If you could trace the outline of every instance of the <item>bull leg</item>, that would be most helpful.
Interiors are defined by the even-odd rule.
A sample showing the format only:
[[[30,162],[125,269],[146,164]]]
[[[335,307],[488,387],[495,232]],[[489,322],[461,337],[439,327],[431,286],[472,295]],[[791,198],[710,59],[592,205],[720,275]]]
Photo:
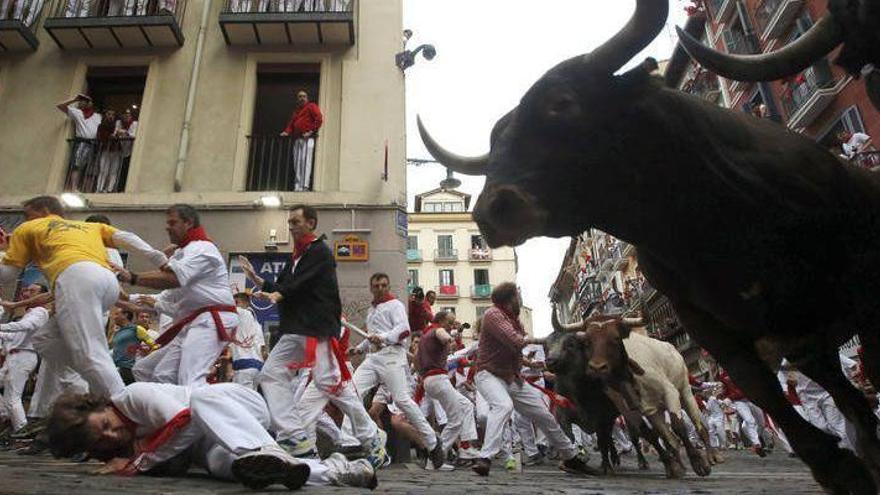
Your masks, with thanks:
[[[680,444],[677,438],[670,430],[665,421],[664,415],[659,412],[654,412],[646,416],[653,429],[664,442],[667,446],[666,454],[672,467],[672,478],[683,478],[685,473],[684,467],[680,459],[679,452]]]
[[[880,441],[877,437],[877,419],[864,395],[851,384],[843,374],[840,365],[837,351],[816,356],[810,356],[811,359],[798,360],[794,363],[801,371],[829,392],[840,411],[855,427],[857,435],[854,444],[859,455],[864,460],[872,474],[876,483],[880,484]]]
[[[696,474],[700,476],[708,476],[712,472],[707,458],[704,451],[698,448],[692,443],[688,434],[687,428],[683,420],[679,414],[671,413],[670,417],[672,429],[681,441],[684,446],[693,469]]]
[[[667,478],[682,477],[684,469],[680,462],[676,463],[677,459],[669,453],[667,449],[662,446],[657,432],[648,426],[643,424],[641,412],[634,407],[631,407],[624,395],[612,388],[606,387],[604,391],[614,405],[623,416],[628,426],[631,430],[635,429],[641,431],[640,437],[647,439],[650,445],[654,447],[664,465],[665,472]],[[644,458],[641,448],[639,448],[639,457]],[[647,460],[645,464],[647,467]]]
[[[614,420],[613,418],[609,421],[602,421],[596,431],[598,445],[601,453],[602,461],[601,467],[604,475],[614,474],[614,466],[611,460],[611,454],[613,450],[616,458],[616,452],[613,443],[611,432]]]
[[[718,464],[720,456],[716,449],[711,446],[708,430],[704,424],[698,406],[689,385],[685,384],[679,392],[682,406],[696,428],[697,434],[703,444],[706,448],[708,454],[708,458],[711,464]]]
[[[815,479],[828,491],[835,494],[876,494],[875,484],[869,472],[858,458],[850,452],[837,447],[836,439],[809,424],[793,408],[784,395],[775,376],[751,346],[745,346],[731,337],[739,333],[727,327],[712,317],[681,301],[674,301],[675,308],[686,327],[698,343],[714,355],[725,367],[734,380],[752,400],[778,422],[790,440],[792,448],[809,467]]]
[[[648,470],[649,466],[641,447],[641,438],[642,436],[639,430],[639,424],[634,424],[627,420],[625,422],[628,433],[636,451],[638,466],[640,470]]]

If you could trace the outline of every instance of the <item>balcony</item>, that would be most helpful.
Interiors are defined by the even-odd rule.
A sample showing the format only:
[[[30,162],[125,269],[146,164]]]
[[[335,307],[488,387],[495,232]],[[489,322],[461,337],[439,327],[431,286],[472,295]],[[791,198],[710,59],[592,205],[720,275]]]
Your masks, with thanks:
[[[757,31],[760,35],[763,41],[777,38],[782,35],[797,16],[804,4],[804,0],[762,0],[758,5],[755,12],[755,19],[757,27]]]
[[[421,250],[417,249],[407,249],[406,254],[407,262],[421,262],[423,259]]]
[[[483,261],[488,262],[492,261],[492,253],[491,249],[487,248],[472,248],[469,252],[469,260],[473,262],[481,262]]]
[[[7,4],[7,10],[0,12],[0,52],[10,52],[33,51],[38,47],[38,41],[35,35],[34,28],[43,6],[43,2],[38,0],[17,0]]]
[[[471,286],[471,297],[474,299],[490,299],[494,287],[490,284],[479,284]]]
[[[249,146],[247,191],[311,191],[313,186],[313,174],[315,147],[304,146],[304,152],[295,156],[295,148],[308,141],[289,136],[267,135],[247,136]],[[297,164],[297,160],[306,160],[307,163]]]
[[[355,43],[354,15],[354,0],[227,0],[219,19],[220,27],[227,45],[292,45],[337,46],[347,48]]]
[[[180,27],[183,23],[187,0],[60,0],[51,16],[44,21],[44,28],[62,50],[73,49],[147,48],[154,47],[178,47],[183,45],[184,37]]]
[[[706,0],[709,6],[712,14],[714,15],[716,22],[724,22],[735,12],[736,8],[735,5],[737,0]]]
[[[457,285],[440,285],[435,288],[435,292],[438,299],[457,299],[459,296],[459,289]]]
[[[831,103],[846,83],[847,79],[836,81],[833,77],[830,66],[827,60],[823,59],[788,82],[782,98],[783,105],[789,118],[787,124],[789,128],[794,129],[805,127],[814,121]]]
[[[458,249],[438,249],[434,251],[434,262],[458,262]]]
[[[880,170],[880,151],[867,151],[855,154],[851,161],[853,164],[871,171],[876,171]]]
[[[125,178],[120,175],[122,170],[127,170],[126,161],[130,159],[134,138],[114,138],[103,141],[95,139],[87,139],[76,138],[67,140],[70,145],[69,163],[65,186],[65,190],[73,190],[85,193],[110,193],[123,192],[120,184],[124,183]]]

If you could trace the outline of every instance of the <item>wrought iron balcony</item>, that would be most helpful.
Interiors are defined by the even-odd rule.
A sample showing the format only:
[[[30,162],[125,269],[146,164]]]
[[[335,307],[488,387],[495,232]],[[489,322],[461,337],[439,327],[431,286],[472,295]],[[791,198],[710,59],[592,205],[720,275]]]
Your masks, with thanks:
[[[422,262],[422,254],[421,250],[417,249],[407,249],[406,254],[407,262]]]
[[[709,7],[717,22],[721,22],[726,20],[735,12],[736,8],[735,9],[736,0],[707,0]]]
[[[469,252],[469,261],[492,261],[492,253],[491,249],[487,248],[472,248]]]
[[[126,180],[122,174],[128,170],[128,163],[135,138],[112,138],[105,140],[75,138],[67,140],[70,145],[68,168],[65,183],[65,189],[88,193],[112,193],[123,192],[122,187]]]
[[[0,12],[0,52],[32,51],[36,49],[39,43],[35,35],[36,22],[43,8],[44,2],[40,0],[17,0],[3,4],[7,8]]]
[[[782,35],[790,24],[796,18],[804,3],[804,0],[761,0],[756,9],[754,15],[757,27],[757,31],[760,35],[762,40],[767,40],[774,39]]]
[[[181,29],[186,8],[186,0],[60,0],[49,18],[45,20],[44,27],[56,43],[62,49],[76,49],[91,48],[98,49],[121,48],[177,47],[184,44],[184,37]]]
[[[454,299],[459,297],[459,289],[457,285],[440,285],[435,288],[435,292],[438,299]]]
[[[295,155],[295,148],[299,139],[291,136],[267,135],[247,136],[249,146],[247,191],[311,191],[313,186],[315,148],[304,147],[303,153]]]
[[[355,43],[354,13],[354,0],[227,0],[219,18],[220,27],[227,45],[312,45],[349,47]]]
[[[836,87],[838,82],[834,79],[830,65],[826,59],[822,60],[801,73],[788,83],[782,97],[783,105],[789,118],[788,123],[789,128],[800,128],[808,125],[823,111],[829,106],[841,88]]]
[[[493,289],[493,285],[489,284],[479,284],[471,286],[471,297],[474,299],[490,299]]]
[[[453,262],[458,261],[458,249],[438,249],[434,251],[434,262]]]

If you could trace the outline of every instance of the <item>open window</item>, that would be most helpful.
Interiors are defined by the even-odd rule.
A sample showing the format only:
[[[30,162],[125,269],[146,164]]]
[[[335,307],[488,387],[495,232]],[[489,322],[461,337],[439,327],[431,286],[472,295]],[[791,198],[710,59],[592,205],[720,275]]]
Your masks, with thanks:
[[[68,107],[68,117],[73,123],[73,136],[69,139],[70,149],[65,185],[65,189],[89,193],[116,193],[125,191],[134,142],[138,133],[139,114],[148,68],[144,66],[123,67],[96,67],[88,69],[84,94],[91,99],[91,110],[87,101],[75,102]]]
[[[257,88],[251,134],[249,139],[247,191],[313,191],[315,158],[322,121],[317,103],[319,98],[320,64],[260,64],[257,70]],[[302,102],[302,93],[307,97],[307,103]]]

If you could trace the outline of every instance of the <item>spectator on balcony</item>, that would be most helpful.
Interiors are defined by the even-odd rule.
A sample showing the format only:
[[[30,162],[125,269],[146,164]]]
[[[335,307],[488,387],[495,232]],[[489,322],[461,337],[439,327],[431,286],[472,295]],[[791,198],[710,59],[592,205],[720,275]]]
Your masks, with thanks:
[[[843,152],[843,155],[849,160],[855,159],[856,155],[867,150],[872,138],[865,133],[857,132],[853,133],[844,130],[837,133],[837,138]]]
[[[108,108],[104,113],[102,121],[98,127],[96,139],[98,162],[98,175],[94,190],[94,192],[113,192],[109,185],[108,180],[111,168],[118,168],[118,163],[121,159],[120,154],[119,145],[115,139],[115,134],[117,122],[116,111]]]
[[[769,109],[767,105],[763,103],[758,103],[760,104],[755,104],[752,108],[752,114],[756,117],[764,119],[765,118],[770,118],[770,114]]]
[[[413,335],[421,335],[423,331],[433,320],[433,314],[430,306],[426,303],[424,291],[421,287],[413,287],[408,303],[408,318],[411,331]]]
[[[69,18],[74,17],[76,18],[89,17],[92,5],[92,0],[67,0],[67,6],[65,16]]]
[[[130,109],[126,109],[123,113],[121,118],[116,122],[115,133],[115,138],[118,142],[120,157],[116,167],[111,169],[108,184],[110,188],[109,192],[119,192],[124,190],[133,144],[138,128],[138,122],[136,113]]]
[[[69,117],[74,124],[75,134],[75,139],[71,154],[69,180],[66,189],[78,190],[80,186],[80,178],[82,173],[94,158],[95,144],[98,128],[102,121],[102,116],[95,112],[93,101],[89,96],[78,94],[73,98],[57,104],[56,108]]]
[[[42,7],[43,0],[4,0],[0,6],[0,20],[8,19],[19,20],[23,23],[28,26],[32,25],[40,11]],[[14,11],[11,18],[9,16],[11,2],[14,4]]]
[[[297,91],[297,106],[281,136],[290,136],[294,138],[293,152],[294,172],[294,191],[304,191],[310,189],[315,143],[315,136],[323,122],[323,116],[317,104],[309,101],[308,93],[303,89]]]
[[[124,11],[124,15],[129,16],[142,16],[155,13],[159,15],[174,15],[177,1],[175,0],[159,0],[154,2],[147,0],[125,0]],[[110,0],[112,2],[118,0]]]

